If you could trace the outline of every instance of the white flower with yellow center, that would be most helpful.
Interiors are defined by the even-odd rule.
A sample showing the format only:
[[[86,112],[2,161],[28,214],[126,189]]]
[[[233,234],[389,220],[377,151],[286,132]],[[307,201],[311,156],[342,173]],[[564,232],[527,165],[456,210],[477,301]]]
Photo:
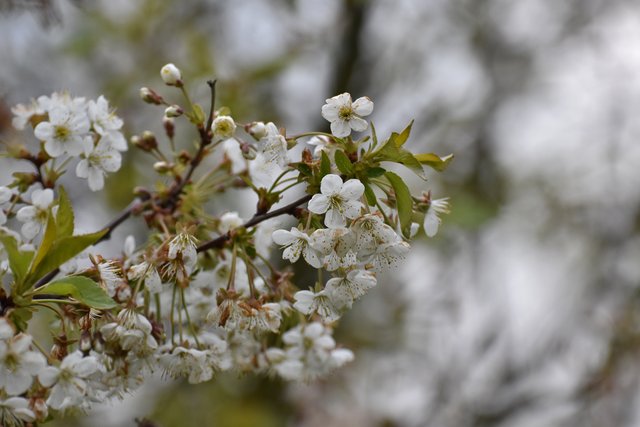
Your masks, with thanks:
[[[367,97],[360,97],[353,103],[349,93],[345,93],[326,99],[326,103],[322,108],[322,116],[331,123],[331,131],[334,136],[339,137],[346,137],[351,134],[351,130],[358,131],[363,131],[367,129],[368,123],[362,117],[367,116],[372,113],[374,105],[372,101]]]
[[[46,365],[46,361],[44,357],[41,353],[30,350],[32,339],[31,335],[19,334],[13,337],[8,336],[13,333],[5,322],[2,334],[2,340],[0,340],[0,389],[2,389],[9,395],[13,396],[20,395],[26,392],[32,385],[34,376],[38,374]]]
[[[296,228],[291,228],[291,231],[281,230],[275,230],[272,235],[273,240],[276,244],[281,245],[285,248],[283,252],[283,259],[286,259],[293,263],[297,261],[301,254],[306,262],[315,268],[322,268],[322,263],[319,254],[310,244],[310,237],[305,233]]]
[[[102,137],[95,147],[91,137],[87,137],[84,142],[84,150],[83,159],[77,164],[76,173],[78,177],[87,179],[89,187],[92,191],[100,191],[104,186],[104,178],[107,172],[115,172],[120,169],[121,163],[121,155],[112,145],[109,139]]]
[[[48,111],[49,120],[39,123],[34,130],[34,134],[39,140],[44,141],[44,147],[47,153],[52,157],[58,157],[66,153],[72,156],[78,156],[84,151],[83,140],[88,134],[90,127],[90,122],[84,109],[68,107],[57,105]]]
[[[211,128],[214,137],[221,139],[229,138],[232,137],[236,129],[236,125],[232,117],[224,115],[222,115],[215,118],[212,123]]]
[[[96,101],[90,100],[87,104],[87,111],[90,122],[94,131],[101,136],[101,140],[107,140],[113,148],[119,151],[126,151],[128,147],[125,139],[120,130],[123,125],[122,119],[117,116],[114,111],[110,110],[108,101],[102,94]]]
[[[328,322],[332,322],[340,318],[339,308],[332,297],[331,293],[325,290],[316,293],[306,290],[298,291],[294,296],[295,302],[293,307],[300,312],[306,315],[310,315],[316,313],[321,316],[324,321]]]
[[[363,206],[359,200],[362,196],[364,192],[364,185],[357,179],[351,179],[344,183],[340,176],[333,174],[328,174],[321,180],[321,194],[315,194],[309,202],[308,209],[312,212],[318,214],[326,214],[324,222],[327,227],[332,228],[341,228],[346,226],[346,218],[353,219],[358,217]]]

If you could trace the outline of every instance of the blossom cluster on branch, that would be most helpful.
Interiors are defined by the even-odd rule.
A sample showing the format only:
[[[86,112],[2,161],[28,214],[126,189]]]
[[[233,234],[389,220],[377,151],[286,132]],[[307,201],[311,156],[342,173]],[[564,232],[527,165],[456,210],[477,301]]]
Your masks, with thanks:
[[[408,241],[419,232],[434,236],[448,207],[447,199],[432,200],[430,192],[413,195],[402,177],[387,166],[395,162],[425,179],[424,165],[442,172],[453,157],[411,152],[405,147],[412,126],[380,140],[373,125],[363,118],[373,113],[374,103],[365,96],[354,101],[347,92],[328,99],[320,112],[330,123],[331,133],[311,132],[291,136],[271,122],[238,123],[226,107],[215,108],[215,81],[207,82],[212,93],[208,113],[190,98],[180,70],[171,63],[161,69],[161,79],[182,97],[182,103],[170,103],[154,89],[142,88],[140,94],[144,102],[164,108],[162,137],[147,131],[124,140],[122,122],[102,95],[95,102],[60,92],[14,107],[14,127],[27,133],[33,142],[8,142],[5,156],[27,162],[31,170],[13,173],[13,180],[0,188],[0,426],[34,425],[61,414],[88,409],[92,403],[123,395],[139,386],[154,371],[195,383],[212,380],[216,372],[229,370],[276,375],[292,381],[312,381],[353,360],[353,353],[335,342],[331,334],[337,320],[377,283],[379,271],[396,267],[410,248]],[[71,168],[94,192],[104,188],[106,174],[118,171],[129,144],[153,157],[158,181],[153,189],[136,187],[132,203],[114,221],[94,233],[75,235],[73,202],[58,180]],[[146,241],[139,244],[129,235],[120,256],[110,258],[91,249],[131,216],[143,217],[148,230]],[[211,215],[208,202],[231,188],[254,192],[258,198],[255,215],[246,219],[231,211]],[[278,268],[270,252],[279,245],[283,258],[293,264],[301,259],[318,274],[296,277],[290,267]],[[175,135],[177,125],[194,128],[195,150],[187,151]],[[30,331],[32,325],[47,324],[50,338],[38,343]],[[272,218],[287,215],[296,221],[286,229],[277,229]],[[351,135],[371,129],[369,135]]]

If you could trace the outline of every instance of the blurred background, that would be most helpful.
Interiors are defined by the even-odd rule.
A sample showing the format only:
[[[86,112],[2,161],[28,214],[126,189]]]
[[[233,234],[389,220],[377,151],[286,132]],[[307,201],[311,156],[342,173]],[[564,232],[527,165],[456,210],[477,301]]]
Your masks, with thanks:
[[[357,360],[322,382],[296,386],[250,376],[220,375],[214,383],[197,386],[158,381],[115,404],[102,406],[87,416],[51,426],[134,426],[134,418],[148,417],[161,427],[186,426],[381,426],[475,427],[640,426],[640,141],[640,2],[629,0],[249,0],[241,1],[97,0],[0,0],[0,130],[9,138],[11,105],[62,89],[91,98],[104,94],[125,120],[128,135],[161,128],[161,112],[139,101],[138,88],[147,85],[162,90],[159,68],[174,61],[202,101],[207,95],[206,79],[217,77],[219,97],[238,121],[271,120],[293,132],[329,129],[319,112],[324,99],[344,91],[374,99],[377,134],[385,136],[415,119],[410,146],[415,151],[457,155],[445,174],[429,173],[433,197],[451,196],[452,214],[445,218],[437,238],[416,241],[404,266],[387,274],[374,291],[358,302],[337,329],[338,341],[354,350]],[[93,230],[129,202],[132,182],[145,182],[147,160],[130,150],[123,170],[108,181],[103,199],[79,187],[74,196],[81,206],[80,226]],[[136,231],[135,222],[111,239],[118,249],[125,234]]]

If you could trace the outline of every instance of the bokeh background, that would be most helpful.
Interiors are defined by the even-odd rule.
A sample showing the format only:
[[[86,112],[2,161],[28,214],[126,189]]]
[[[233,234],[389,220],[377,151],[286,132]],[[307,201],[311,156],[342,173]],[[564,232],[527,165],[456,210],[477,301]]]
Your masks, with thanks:
[[[340,323],[337,340],[353,349],[357,360],[323,382],[296,386],[256,377],[219,376],[214,383],[196,386],[158,380],[120,402],[100,407],[87,416],[51,426],[134,426],[134,418],[148,417],[161,427],[186,426],[375,426],[479,427],[640,426],[640,218],[640,2],[631,0],[281,0],[210,1],[114,0],[0,0],[0,126],[3,138],[12,138],[9,106],[61,89],[92,98],[104,93],[125,120],[127,135],[160,128],[161,112],[140,102],[139,86],[162,87],[158,72],[163,63],[174,62],[181,68],[193,91],[206,100],[206,78],[217,77],[220,99],[240,121],[271,120],[293,132],[329,128],[318,112],[325,99],[344,90],[375,101],[373,120],[380,136],[401,128],[415,118],[410,147],[415,150],[457,155],[446,173],[429,175],[434,197],[451,196],[452,209],[437,238],[416,241],[404,266],[390,273]],[[132,183],[148,181],[148,160],[130,150],[124,169],[107,183],[108,190],[98,197],[79,186],[74,197],[81,207],[80,228],[95,229],[129,201]],[[140,233],[134,222],[108,242],[118,248],[125,234]],[[252,205],[238,206],[248,216]]]

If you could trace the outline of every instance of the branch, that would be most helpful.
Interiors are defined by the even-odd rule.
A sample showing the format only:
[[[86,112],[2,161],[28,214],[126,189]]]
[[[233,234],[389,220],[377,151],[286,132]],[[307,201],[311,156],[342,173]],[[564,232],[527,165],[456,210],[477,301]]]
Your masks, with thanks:
[[[297,207],[307,202],[311,199],[312,195],[305,195],[305,196],[285,206],[267,213],[255,216],[242,225],[242,227],[247,228],[254,226],[268,219],[285,214],[293,214]],[[221,248],[231,237],[230,231],[197,247],[197,252],[201,252],[215,248]]]

